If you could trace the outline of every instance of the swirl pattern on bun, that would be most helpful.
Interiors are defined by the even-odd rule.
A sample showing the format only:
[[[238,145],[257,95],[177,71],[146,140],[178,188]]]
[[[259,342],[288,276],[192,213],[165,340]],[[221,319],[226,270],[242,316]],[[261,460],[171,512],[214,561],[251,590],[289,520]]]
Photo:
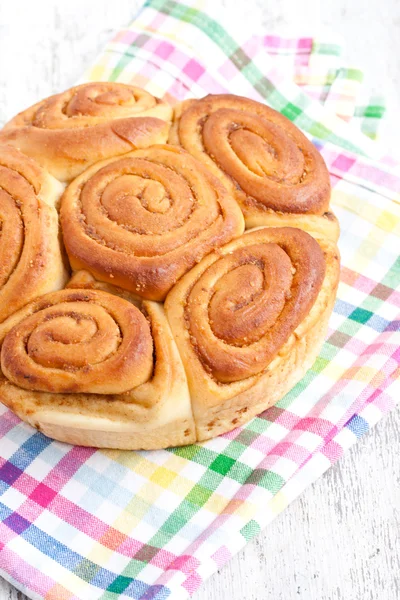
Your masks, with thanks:
[[[205,439],[223,431],[261,412],[303,375],[318,350],[332,308],[338,280],[339,260],[336,246],[328,240],[316,240],[307,233],[296,228],[262,228],[248,232],[205,259],[181,279],[167,297],[165,308],[186,369],[199,439]],[[227,422],[225,412],[232,421]]]
[[[74,275],[65,290],[47,295],[16,313],[0,326],[1,363],[0,380],[0,399],[23,419],[49,436],[62,441],[88,446],[128,449],[152,449],[195,442],[195,430],[186,377],[181,360],[161,304],[149,301],[137,303],[127,291],[95,280],[88,272],[80,271]]]
[[[244,228],[243,218],[239,208],[220,182],[200,163],[183,150],[170,146],[155,146],[147,149],[137,150],[122,158],[110,160],[94,166],[77,178],[67,189],[62,199],[61,218],[64,241],[73,269],[86,269],[99,279],[119,286],[147,299],[162,300],[180,277],[207,254],[242,233]]]
[[[323,215],[329,211],[330,189],[329,174],[322,158],[318,151],[299,129],[284,116],[263,104],[247,98],[227,94],[207,96],[203,99],[185,101],[176,107],[174,123],[169,138],[170,143],[180,145],[205,164],[220,178],[241,206],[248,227],[264,225],[279,225],[279,214],[292,215],[294,226],[307,218]]]
[[[173,109],[163,101],[154,97],[140,88],[119,83],[100,82],[83,84],[43,100],[22,112],[8,122],[0,133],[0,140],[15,146],[28,155],[34,158],[52,174],[61,181],[69,181],[97,161],[126,153],[134,149],[165,142],[168,136]]]
[[[57,393],[77,393],[82,392],[102,394],[123,393],[148,380],[153,368],[152,341],[148,324],[142,313],[130,303],[116,296],[98,290],[62,290],[47,295],[27,306],[19,316],[20,320],[4,338],[1,351],[1,367],[5,376],[16,385],[25,389]]]

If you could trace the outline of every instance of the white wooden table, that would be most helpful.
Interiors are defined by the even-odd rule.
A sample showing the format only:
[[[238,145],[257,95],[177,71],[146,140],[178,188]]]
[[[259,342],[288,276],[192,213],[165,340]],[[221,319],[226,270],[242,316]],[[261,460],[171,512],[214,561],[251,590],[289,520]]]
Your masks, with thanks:
[[[383,600],[399,600],[400,594],[400,412],[396,411],[380,423],[333,468],[307,491],[223,569],[209,580],[194,596],[195,600]],[[13,0],[0,3],[0,122],[4,122],[20,110],[43,97],[72,85],[114,32],[133,18],[141,2],[137,0],[95,0],[71,0],[62,3],[55,0]],[[241,10],[259,10],[266,29],[280,33],[315,33],[327,27],[342,34],[347,44],[347,55],[353,64],[365,70],[370,89],[381,92],[384,88],[390,103],[389,118],[384,133],[386,146],[399,156],[400,122],[397,113],[400,97],[400,3],[396,0],[341,0],[320,3],[316,0],[245,0],[217,0],[228,6],[241,5]],[[25,597],[0,578],[0,600],[25,600]]]

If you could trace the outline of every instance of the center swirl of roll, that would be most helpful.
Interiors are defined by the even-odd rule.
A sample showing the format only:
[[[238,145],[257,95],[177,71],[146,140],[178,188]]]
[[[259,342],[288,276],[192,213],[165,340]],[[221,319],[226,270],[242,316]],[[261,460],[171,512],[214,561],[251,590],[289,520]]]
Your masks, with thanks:
[[[40,187],[38,179],[30,165],[19,165],[11,149],[5,151],[3,146],[0,150],[5,153],[9,152],[8,165],[1,164],[2,156],[0,160],[0,290],[6,286],[16,269],[20,268],[32,267],[35,256],[35,249],[37,228],[39,228],[40,214],[39,202],[36,194]]]
[[[178,122],[176,143],[181,145],[199,159],[205,162],[215,170],[215,166],[226,175],[232,186],[233,192],[242,206],[255,206],[260,209],[297,213],[320,213],[327,209],[330,193],[329,176],[321,156],[311,142],[284,116],[264,105],[246,98],[230,95],[210,95],[198,101],[194,101],[184,110]]]
[[[41,313],[40,318],[35,317],[35,326],[26,341],[26,352],[34,362],[48,368],[71,369],[79,369],[89,364],[93,365],[105,361],[117,351],[122,341],[118,325],[109,313],[99,306],[89,304],[83,307],[81,303],[72,302],[50,307]]]
[[[204,124],[203,135],[203,141],[208,154],[212,154],[224,171],[234,174],[236,180],[246,192],[251,193],[255,191],[249,179],[249,173],[261,178],[265,177],[287,185],[297,185],[305,172],[305,157],[295,142],[281,127],[263,117],[246,112],[232,109],[219,109],[210,115]]]
[[[282,249],[278,246],[255,245],[248,248],[243,248],[223,258],[209,270],[208,276],[213,279],[212,288],[201,292],[208,304],[208,313],[212,331],[218,338],[230,344],[238,346],[248,345],[260,339],[271,328],[278,318],[284,307],[286,298],[290,291],[292,281],[291,262]]]
[[[133,159],[122,160],[99,171],[83,187],[81,195],[81,209],[85,217],[88,234],[95,239],[100,239],[111,248],[141,256],[153,256],[166,253],[189,241],[220,216],[220,210],[209,189],[201,189],[201,177],[192,177],[188,181],[186,173],[173,170],[167,166],[141,158]]]
[[[20,209],[12,196],[2,189],[0,189],[0,289],[5,286],[18,264],[23,247],[24,239],[24,231],[22,215]]]
[[[244,235],[233,251],[224,250],[224,255],[213,262],[199,277],[188,294],[185,309],[186,320],[192,344],[206,369],[222,384],[241,380],[264,371],[307,314],[315,301],[321,287],[325,271],[324,256],[317,242],[303,231],[289,228],[262,229]]]
[[[64,290],[45,296],[26,308],[27,316],[7,334],[2,345],[1,356],[2,369],[7,378],[21,387],[28,389],[61,393],[85,392],[114,394],[127,391],[148,380],[153,369],[152,340],[149,325],[141,312],[127,301],[102,291],[92,290]]]
[[[107,281],[112,278],[114,284],[134,292],[142,297],[154,300],[163,300],[176,281],[205,255],[241,234],[244,228],[243,216],[238,205],[217,178],[185,151],[174,147],[160,145],[131,152],[123,158],[111,160],[87,170],[68,187],[62,199],[61,220],[64,241],[73,269],[85,268],[98,278]]]

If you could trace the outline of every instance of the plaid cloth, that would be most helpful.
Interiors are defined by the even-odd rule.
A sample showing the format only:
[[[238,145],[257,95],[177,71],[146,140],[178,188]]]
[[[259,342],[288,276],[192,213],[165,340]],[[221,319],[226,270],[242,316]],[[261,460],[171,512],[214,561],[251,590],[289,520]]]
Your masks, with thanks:
[[[362,88],[363,74],[359,69],[350,67],[343,62],[343,43],[339,37],[320,39],[316,37],[286,38],[274,35],[266,35],[261,37],[261,42],[267,52],[274,60],[274,67],[284,70],[286,77],[290,77],[309,97],[319,102],[346,121],[352,120],[366,134],[375,140],[380,122],[386,111],[384,98],[374,96],[370,98],[360,97],[363,92]]]
[[[314,365],[299,384],[276,405],[245,426],[206,443],[165,451],[143,452],[99,451],[54,442],[27,426],[3,407],[0,413],[0,573],[30,597],[51,600],[133,599],[142,600],[185,599],[208,577],[222,566],[388,411],[392,409],[400,395],[399,380],[399,294],[400,171],[354,123],[345,123],[352,113],[367,115],[353,100],[346,100],[348,108],[332,99],[343,91],[343,72],[334,51],[327,53],[322,42],[251,36],[245,26],[225,30],[214,3],[150,0],[132,25],[118,34],[88,73],[85,79],[133,82],[156,94],[182,98],[227,90],[261,100],[288,116],[307,133],[323,154],[332,177],[332,205],[341,223],[342,276],[328,337]],[[327,82],[328,62],[337,74]],[[319,81],[313,77],[317,71],[324,74]]]

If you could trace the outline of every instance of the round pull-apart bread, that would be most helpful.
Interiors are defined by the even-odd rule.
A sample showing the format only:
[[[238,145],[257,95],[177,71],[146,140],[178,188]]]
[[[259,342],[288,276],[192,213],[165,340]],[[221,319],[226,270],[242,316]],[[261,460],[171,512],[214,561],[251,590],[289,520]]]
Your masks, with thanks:
[[[327,236],[337,242],[340,228],[335,217],[329,210],[330,190],[329,174],[320,153],[295,125],[284,116],[261,103],[239,96],[225,94],[221,95],[210,95],[200,100],[187,100],[177,105],[173,124],[169,138],[171,144],[180,145],[205,164],[220,178],[242,208],[248,228],[265,225],[280,226],[284,215],[285,223]]]
[[[102,82],[84,84],[45,99],[22,112],[8,122],[0,133],[0,140],[14,146],[35,159],[53,175],[61,181],[69,181],[84,171],[87,167],[100,160],[123,154],[135,149],[166,142],[173,110],[169,105],[140,88],[117,83]]]
[[[63,185],[34,161],[11,146],[0,146],[0,401],[26,421],[54,439],[89,446],[128,449],[152,449],[194,443],[231,430],[275,403],[296,384],[311,366],[324,339],[337,288],[339,272],[338,225],[329,208],[329,179],[320,154],[296,127],[279,114],[254,101],[227,95],[183,103],[177,108],[169,145],[153,144],[167,138],[172,108],[141,90],[120,84],[83,85],[44,101],[13,119],[0,136],[33,157],[63,181],[78,175],[63,192]],[[73,272],[69,284],[64,266],[68,259]]]
[[[12,147],[0,145],[0,322],[30,301],[43,294],[63,287],[67,279],[67,273],[63,261],[59,239],[59,225],[56,207],[64,187],[40,167],[35,162]]]

